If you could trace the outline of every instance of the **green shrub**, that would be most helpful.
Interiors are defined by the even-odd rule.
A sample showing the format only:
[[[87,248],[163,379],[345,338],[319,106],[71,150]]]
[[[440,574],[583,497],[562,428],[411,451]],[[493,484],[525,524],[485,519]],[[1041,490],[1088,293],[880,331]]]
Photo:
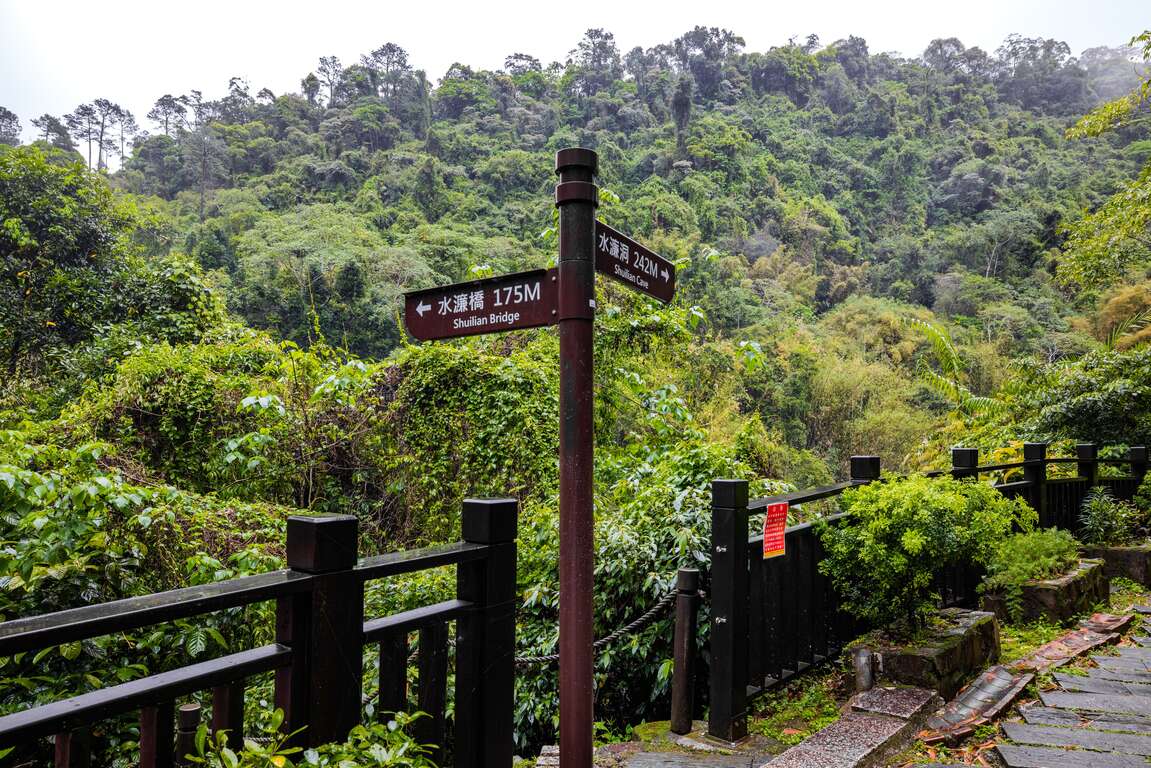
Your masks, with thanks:
[[[287,746],[288,736],[278,731],[283,719],[282,710],[275,710],[264,728],[266,739],[261,741],[246,739],[242,749],[234,751],[226,746],[227,734],[223,730],[209,736],[207,724],[201,726],[196,736],[197,754],[189,756],[193,763],[213,768],[293,768],[309,766],[320,768],[435,768],[428,746],[419,744],[409,732],[409,725],[423,715],[396,714],[389,722],[354,727],[345,742],[325,744],[313,750]]]
[[[1022,500],[1008,500],[990,486],[971,481],[916,476],[903,479],[889,479],[846,491],[842,501],[849,516],[836,524],[820,523],[819,531],[828,555],[819,567],[841,594],[846,609],[859,618],[882,625],[904,622],[913,628],[919,624],[938,602],[932,590],[934,577],[945,567],[967,563],[983,566],[992,559],[997,544],[1016,527],[1030,531],[1038,517]]]
[[[1151,472],[1145,476],[1133,497],[1133,503],[1138,510],[1145,514],[1151,513]]]
[[[1005,597],[1012,620],[1016,621],[1020,618],[1022,606],[1022,588],[1025,582],[1053,577],[1067,571],[1078,559],[1078,543],[1069,532],[1059,529],[1046,529],[1012,536],[1004,540],[996,547],[994,555],[986,565],[987,575],[980,587],[981,592],[999,593]]]
[[[1085,543],[1099,545],[1118,545],[1130,543],[1140,534],[1144,518],[1133,505],[1124,501],[1117,500],[1107,488],[1095,487],[1086,495],[1080,510],[1081,538]]]

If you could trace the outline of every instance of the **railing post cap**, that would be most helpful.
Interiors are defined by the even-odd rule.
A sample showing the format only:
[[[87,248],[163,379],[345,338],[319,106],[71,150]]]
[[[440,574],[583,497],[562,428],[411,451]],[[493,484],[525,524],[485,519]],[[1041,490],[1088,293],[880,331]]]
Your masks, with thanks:
[[[1098,454],[1098,447],[1095,443],[1089,442],[1082,442],[1076,444],[1075,448],[1077,457],[1082,458],[1095,458]]]
[[[185,732],[194,732],[199,725],[201,720],[201,707],[197,702],[181,704],[178,710],[178,729]]]
[[[694,568],[681,568],[677,571],[676,588],[678,592],[691,594],[698,591],[700,574],[699,570]]]
[[[467,542],[481,544],[492,544],[512,542],[517,538],[518,520],[518,501],[513,498],[470,498],[463,501],[462,518],[462,537]]]
[[[569,147],[557,150],[555,161],[555,173],[559,173],[565,168],[573,166],[581,166],[590,168],[593,174],[598,172],[598,154],[593,150],[581,147]]]
[[[1048,442],[1025,442],[1023,445],[1023,455],[1025,460],[1030,459],[1038,459],[1045,458],[1048,446]]]
[[[879,456],[875,455],[855,455],[850,457],[850,478],[853,480],[878,480],[881,475],[881,461]]]
[[[1147,446],[1141,445],[1130,446],[1128,450],[1128,458],[1137,461],[1147,461],[1148,457],[1148,450]]]
[[[712,482],[712,494],[713,506],[727,508],[746,507],[749,497],[749,485],[746,480],[734,479],[717,479]]]
[[[978,459],[979,449],[975,448],[959,447],[953,447],[951,450],[953,467],[968,468],[973,468],[978,466]]]
[[[349,515],[336,515],[316,516],[294,515],[287,519],[287,564],[290,569],[313,573],[321,573],[354,568],[358,558],[358,522],[356,517]]]

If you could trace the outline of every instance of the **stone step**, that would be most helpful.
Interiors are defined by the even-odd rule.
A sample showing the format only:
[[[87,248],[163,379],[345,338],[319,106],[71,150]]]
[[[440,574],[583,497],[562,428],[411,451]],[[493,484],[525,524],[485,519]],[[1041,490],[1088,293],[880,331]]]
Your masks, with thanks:
[[[1127,695],[1131,693],[1123,682],[1089,676],[1082,676],[1057,673],[1052,676],[1064,691],[1068,691],[1105,694],[1112,693],[1123,695]]]
[[[1076,693],[1056,691],[1040,691],[1040,700],[1048,707],[1106,712],[1115,712],[1151,716],[1151,697],[1129,696],[1110,694]]]
[[[934,692],[915,688],[884,688],[872,689],[853,698],[851,704],[852,710],[833,723],[771,760],[767,765],[776,768],[856,768],[875,765],[906,747],[927,714],[941,703]]]
[[[1136,659],[1144,663],[1151,661],[1151,649],[1138,646],[1119,646],[1115,648],[1119,658],[1129,658]]]
[[[794,747],[779,755],[767,764],[773,768],[809,768],[814,765],[823,768],[852,768],[871,758],[886,745],[910,732],[911,726],[908,722],[895,717],[865,712],[851,712]]]
[[[1036,704],[1031,704],[1020,707],[1020,712],[1027,723],[1041,725],[1052,725],[1070,727],[1090,727],[1102,730],[1130,732],[1151,735],[1151,718],[1128,714],[1085,711],[1076,711],[1046,707]]]
[[[1143,758],[1138,756],[1046,748],[1008,745],[997,745],[995,749],[1009,768],[1147,768],[1147,763]]]
[[[1122,733],[1111,733],[1099,730],[1013,723],[1004,723],[1002,727],[1007,738],[1016,743],[1034,745],[1058,747],[1074,747],[1102,752],[1111,752],[1135,755],[1151,755],[1151,736]]]
[[[1114,671],[1137,672],[1146,672],[1151,671],[1144,663],[1137,659],[1108,656],[1091,656],[1091,660],[1095,662],[1101,668]]]
[[[1130,670],[1113,670],[1100,667],[1091,671],[1091,676],[1095,678],[1114,680],[1126,683],[1134,683],[1138,684],[1151,685],[1151,671],[1147,672]]]

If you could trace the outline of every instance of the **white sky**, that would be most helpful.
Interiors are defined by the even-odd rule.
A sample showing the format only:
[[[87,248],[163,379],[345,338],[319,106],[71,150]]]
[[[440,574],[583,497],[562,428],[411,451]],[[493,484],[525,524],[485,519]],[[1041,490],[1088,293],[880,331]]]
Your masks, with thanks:
[[[1151,24],[1149,0],[809,0],[714,0],[647,2],[589,0],[548,3],[544,0],[391,0],[280,0],[195,0],[178,3],[159,0],[0,0],[0,104],[18,113],[28,138],[32,137],[31,119],[45,112],[59,116],[83,102],[104,96],[132,110],[143,127],[154,130],[144,116],[159,95],[201,89],[209,99],[222,96],[231,75],[247,77],[253,94],[265,86],[277,94],[295,89],[321,55],[337,54],[346,65],[384,42],[395,42],[408,50],[411,62],[436,81],[454,61],[489,69],[501,67],[506,54],[523,51],[547,62],[564,59],[588,27],[602,27],[614,33],[621,50],[668,42],[696,25],[725,27],[744,37],[749,51],[762,50],[814,32],[826,43],[853,33],[867,39],[871,52],[896,51],[914,57],[935,37],[954,37],[992,52],[1009,32],[1067,40],[1074,54],[1092,46],[1121,44]]]

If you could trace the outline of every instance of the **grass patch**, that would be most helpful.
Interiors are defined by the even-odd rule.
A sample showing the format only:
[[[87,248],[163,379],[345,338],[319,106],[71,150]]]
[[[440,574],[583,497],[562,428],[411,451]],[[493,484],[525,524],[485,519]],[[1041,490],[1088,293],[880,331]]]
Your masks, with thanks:
[[[1060,637],[1066,630],[1058,624],[1044,618],[1030,623],[1009,623],[1000,625],[1001,663],[1010,664],[1027,656],[1042,646]]]
[[[833,670],[820,674],[804,675],[767,694],[758,701],[755,713],[749,723],[749,730],[790,746],[798,743],[808,736],[839,719],[841,705],[847,698],[850,691],[845,673],[839,670]]]
[[[1146,588],[1134,581],[1124,577],[1116,577],[1111,579],[1111,588],[1110,603],[1112,612],[1123,613],[1131,611],[1133,605],[1141,605],[1146,603],[1148,596]]]

